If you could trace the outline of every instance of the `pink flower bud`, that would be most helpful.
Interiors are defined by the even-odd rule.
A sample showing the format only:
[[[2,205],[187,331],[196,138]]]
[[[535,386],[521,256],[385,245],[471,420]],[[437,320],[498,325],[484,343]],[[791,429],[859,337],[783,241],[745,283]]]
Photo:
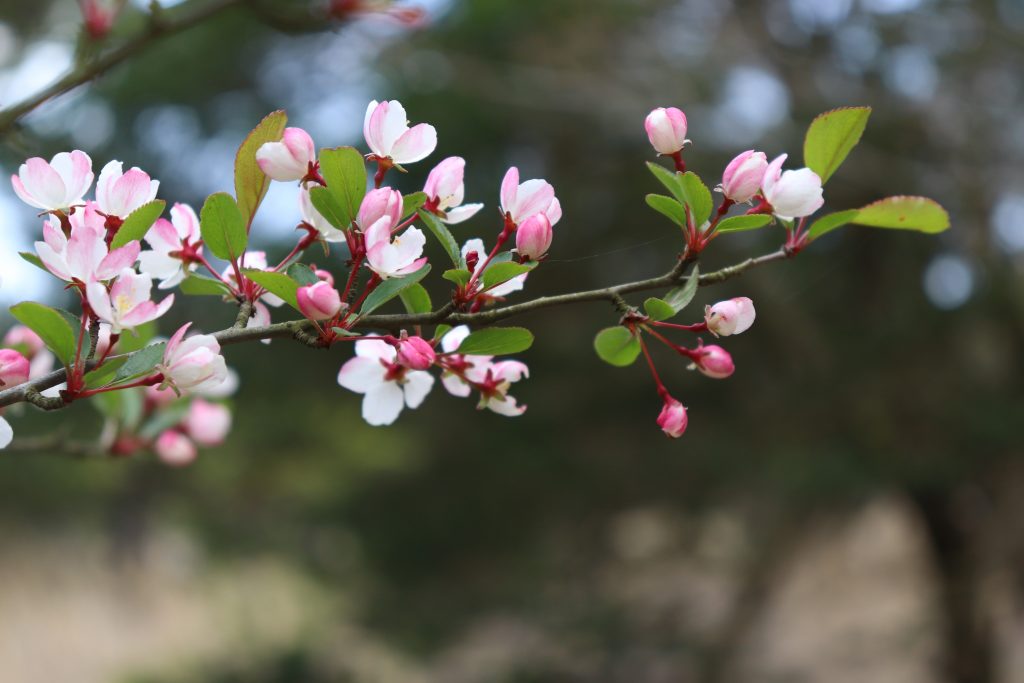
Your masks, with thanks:
[[[527,220],[520,224],[516,232],[516,249],[520,256],[527,259],[538,260],[544,256],[552,243],[553,235],[551,223],[544,213],[538,213],[530,216]]]
[[[175,430],[167,430],[160,434],[154,445],[154,450],[161,461],[170,466],[178,467],[187,465],[194,461],[197,456],[197,449],[190,439],[182,433]]]
[[[232,422],[232,416],[230,410],[224,405],[210,402],[196,398],[191,404],[183,425],[186,432],[197,443],[203,446],[214,446],[219,445],[223,442],[230,430]]]
[[[148,174],[137,167],[124,172],[122,162],[114,160],[105,165],[100,174],[96,189],[96,200],[99,211],[108,216],[125,218],[142,205],[154,200],[159,188],[159,181],[151,178]]]
[[[739,297],[720,302],[705,308],[705,321],[710,332],[716,336],[727,336],[741,333],[750,328],[754,321],[756,314],[751,298],[743,297]]]
[[[3,339],[3,344],[8,347],[14,347],[24,355],[31,360],[34,356],[42,351],[46,348],[45,344],[38,334],[29,328],[23,325],[16,325],[7,332]]]
[[[390,188],[385,187],[369,191],[362,200],[356,219],[359,226],[364,233],[368,232],[375,223],[383,218],[387,219],[386,224],[389,231],[399,224],[403,203],[403,199],[401,193]]]
[[[688,419],[685,407],[677,400],[666,394],[664,405],[657,419],[657,424],[667,436],[674,438],[680,437],[685,432],[688,423]]]
[[[285,182],[302,180],[308,173],[310,165],[316,161],[315,143],[305,130],[295,127],[285,128],[281,141],[262,144],[256,153],[256,160],[263,173],[275,181]]]
[[[731,355],[721,347],[716,345],[702,346],[697,352],[701,354],[694,361],[696,367],[700,372],[709,377],[719,379],[726,378],[733,374],[735,367]]]
[[[727,198],[737,203],[748,202],[759,190],[768,165],[765,153],[747,150],[734,158],[725,169],[722,182],[719,188]]]
[[[339,292],[326,281],[321,281],[311,285],[299,287],[296,293],[297,302],[300,310],[306,317],[312,320],[327,320],[332,318],[340,311],[342,304]]]
[[[762,183],[762,188],[765,198],[771,205],[775,214],[782,218],[787,219],[809,216],[819,209],[824,204],[821,178],[809,168],[804,168],[782,172],[782,166],[788,155],[782,154],[768,165]]]
[[[220,353],[220,344],[213,335],[195,335],[186,339],[185,335],[192,323],[185,323],[171,338],[166,344],[163,361],[158,368],[165,375],[165,379],[181,391],[206,392],[215,390],[223,385],[229,376],[224,358]]]
[[[397,359],[399,363],[413,370],[426,370],[432,366],[436,357],[435,351],[430,343],[418,336],[414,336],[401,340],[398,350]]]
[[[332,286],[334,286],[334,277],[329,271],[321,269],[314,269],[314,274],[319,280],[323,281]]]
[[[679,108],[672,107],[655,109],[645,118],[645,128],[651,144],[660,155],[671,155],[681,151],[686,143],[687,121],[685,114]]]
[[[10,388],[28,381],[30,373],[30,364],[28,359],[24,355],[12,349],[0,349],[0,389]]]

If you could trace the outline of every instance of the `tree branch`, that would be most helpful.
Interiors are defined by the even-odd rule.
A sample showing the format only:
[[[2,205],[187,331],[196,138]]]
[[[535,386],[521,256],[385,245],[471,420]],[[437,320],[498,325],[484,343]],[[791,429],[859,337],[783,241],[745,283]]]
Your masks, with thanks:
[[[425,324],[452,324],[485,325],[510,317],[550,307],[594,301],[608,301],[620,307],[623,294],[657,289],[679,285],[689,279],[681,272],[691,260],[683,258],[671,271],[661,276],[603,288],[538,298],[530,301],[473,313],[456,312],[450,303],[431,313],[368,316],[358,319],[357,328],[394,330]],[[261,327],[240,328],[232,327],[212,334],[222,346],[272,338],[291,338],[314,329],[313,324],[304,320],[294,320]],[[38,393],[66,382],[66,370],[62,368],[29,382],[0,391],[0,408],[17,403],[29,401],[48,410],[64,406],[54,404],[61,399],[45,399]],[[737,276],[753,267],[785,259],[793,255],[787,249],[781,249],[699,276],[699,286],[719,283]],[[88,362],[86,368],[91,370],[95,362]],[[110,356],[108,362],[122,356]],[[40,405],[39,399],[47,402],[46,406]]]

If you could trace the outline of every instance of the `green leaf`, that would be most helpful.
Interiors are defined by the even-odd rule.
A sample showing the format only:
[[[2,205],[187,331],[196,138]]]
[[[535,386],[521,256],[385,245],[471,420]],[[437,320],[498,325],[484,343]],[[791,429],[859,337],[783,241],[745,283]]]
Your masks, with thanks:
[[[933,200],[924,197],[906,196],[896,196],[877,201],[861,208],[852,222],[863,226],[920,231],[924,233],[937,233],[950,228],[949,216],[942,206]]]
[[[521,352],[527,349],[532,345],[534,337],[530,331],[521,327],[490,327],[473,332],[464,339],[457,350],[458,354],[495,356]]]
[[[163,359],[166,342],[160,342],[145,347],[131,354],[126,361],[118,370],[114,378],[115,383],[150,373]]]
[[[721,233],[727,233],[751,230],[763,227],[772,221],[771,215],[759,214],[757,215],[743,215],[727,218],[718,223],[716,228],[716,232]]]
[[[695,295],[699,286],[699,266],[695,264],[684,284],[669,291],[662,299],[673,308],[676,313],[680,312],[691,302]]]
[[[189,274],[179,285],[179,289],[186,294],[191,295],[208,296],[206,295],[221,296],[228,294],[229,290],[224,284],[217,280],[206,276],[194,274]]]
[[[683,188],[682,179],[682,174],[670,171],[662,166],[651,162],[647,162],[647,166],[657,180],[665,186],[680,204],[685,204],[687,200],[686,194]]]
[[[201,209],[200,218],[201,235],[205,244],[215,256],[229,261],[243,254],[246,248],[248,238],[245,219],[238,205],[228,193],[216,193],[209,196]]]
[[[156,322],[150,321],[134,328],[121,335],[117,344],[117,353],[128,353],[142,349],[144,347],[155,338],[158,330]]]
[[[319,160],[321,173],[327,184],[327,189],[336,201],[340,214],[341,224],[335,227],[346,230],[356,217],[362,200],[366,193],[367,177],[364,159],[358,151],[350,146],[321,150]]]
[[[647,315],[651,320],[658,321],[669,319],[675,315],[676,311],[668,302],[654,297],[650,297],[644,301],[644,308]]]
[[[426,264],[416,272],[400,278],[392,278],[385,280],[378,285],[365,300],[360,310],[360,315],[366,315],[397,296],[405,289],[417,283],[427,275],[431,268],[430,264]]]
[[[452,329],[452,326],[448,324],[441,324],[436,326],[433,337],[434,340],[439,340]]]
[[[330,192],[326,187],[316,186],[310,189],[310,199],[316,210],[334,227],[342,231],[346,231],[350,228],[351,219],[343,209],[338,201]]]
[[[639,337],[623,326],[616,326],[603,329],[595,336],[594,347],[597,354],[602,360],[614,366],[623,367],[631,365],[641,353],[641,346]]]
[[[286,270],[289,277],[296,281],[299,286],[306,286],[315,284],[319,282],[319,278],[311,267],[302,263],[294,263]]]
[[[415,314],[430,313],[433,309],[431,300],[428,291],[420,284],[416,283],[406,288],[399,293],[403,304],[407,312],[411,314]]]
[[[283,273],[251,269],[242,270],[243,275],[258,284],[269,292],[277,296],[294,308],[298,311],[298,305],[296,297],[298,286],[297,282],[287,275]]]
[[[126,361],[125,357],[109,358],[99,367],[85,374],[84,378],[87,388],[97,388],[107,385],[111,381],[115,374]]]
[[[47,273],[49,273],[49,271],[42,262],[40,258],[35,253],[29,252],[18,252],[20,257],[24,260]]]
[[[662,214],[681,227],[686,227],[686,220],[684,206],[670,197],[658,194],[648,194],[646,197],[646,203],[652,208]]]
[[[814,221],[808,231],[808,237],[813,240],[829,232],[849,223],[855,219],[859,212],[858,208],[829,214]]]
[[[512,262],[505,262],[501,263],[493,263],[482,273],[481,280],[485,289],[489,289],[508,281],[522,274],[530,271],[536,266],[536,262],[529,264],[520,264]]]
[[[708,219],[710,215],[713,203],[710,191],[700,178],[695,173],[688,171],[680,177],[680,180],[685,199],[685,203],[690,206],[692,216],[696,227],[700,229]]]
[[[421,191],[417,191],[403,196],[402,220],[406,219],[414,212],[419,210],[427,201],[427,195]]]
[[[871,107],[848,107],[825,112],[814,119],[807,130],[804,145],[804,161],[806,166],[818,174],[824,184],[838,168],[861,138],[871,112]]]
[[[445,271],[442,275],[443,278],[452,282],[460,286],[465,286],[471,278],[471,273],[466,269],[459,268],[461,269],[450,269]]]
[[[456,268],[462,266],[461,252],[457,243],[445,224],[440,221],[437,217],[423,210],[419,210],[418,214],[420,218],[426,225],[443,247]]]
[[[110,245],[112,249],[120,247],[132,241],[137,241],[142,239],[164,211],[167,202],[161,200],[155,200],[142,205],[130,213],[116,233]]]
[[[235,191],[239,213],[242,219],[243,228],[247,230],[269,187],[271,179],[263,173],[256,160],[256,153],[263,143],[281,141],[287,122],[287,114],[280,110],[268,115],[252,130],[239,147],[235,161]]]
[[[65,365],[69,365],[75,359],[76,347],[75,343],[76,335],[74,329],[60,312],[42,304],[28,301],[20,303],[10,308],[12,315],[20,322],[38,334],[47,346]]]

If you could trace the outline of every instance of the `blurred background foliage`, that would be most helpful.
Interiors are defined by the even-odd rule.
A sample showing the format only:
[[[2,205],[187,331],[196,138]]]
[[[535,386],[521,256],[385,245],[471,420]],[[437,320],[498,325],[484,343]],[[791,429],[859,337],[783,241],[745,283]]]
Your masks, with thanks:
[[[1022,680],[1024,665],[1012,655],[1024,634],[1024,544],[1021,533],[1024,304],[1021,281],[1024,247],[1024,88],[1020,76],[1024,6],[1015,0],[429,0],[426,26],[414,30],[381,17],[283,32],[244,7],[149,48],[140,58],[33,113],[5,142],[0,159],[8,175],[23,158],[79,146],[99,165],[114,157],[159,177],[162,197],[199,206],[209,192],[230,189],[233,153],[245,132],[270,110],[282,108],[321,145],[361,144],[361,118],[368,99],[401,98],[413,120],[435,124],[440,141],[432,162],[454,153],[468,159],[467,198],[489,206],[455,235],[493,240],[498,182],[508,164],[554,183],[565,210],[548,263],[531,277],[524,296],[592,287],[662,272],[682,243],[680,235],[642,199],[657,188],[642,164],[651,156],[641,122],[652,106],[681,106],[690,120],[688,163],[712,185],[731,156],[751,146],[799,161],[804,128],[821,111],[851,103],[875,108],[864,139],[826,189],[827,209],[842,209],[895,193],[932,195],[949,209],[954,228],[937,238],[848,227],[815,244],[797,258],[700,292],[692,310],[733,295],[754,297],[760,315],[752,332],[727,341],[739,369],[727,383],[705,380],[665,353],[658,356],[667,385],[690,407],[690,429],[680,441],[665,440],[653,422],[661,406],[644,368],[611,369],[593,357],[590,339],[616,316],[604,303],[536,312],[520,319],[539,339],[526,355],[532,377],[515,392],[531,409],[516,421],[481,412],[439,390],[390,429],[369,428],[359,418],[359,399],[334,383],[345,354],[316,352],[280,341],[230,348],[227,357],[243,378],[232,437],[186,470],[170,470],[149,460],[80,462],[42,454],[0,456],[0,525],[9,557],[28,540],[86,538],[112,573],[153,562],[146,549],[169,532],[204,559],[196,578],[269,557],[302,578],[311,623],[285,642],[218,655],[198,651],[167,664],[134,661],[125,681],[703,681],[846,680],[987,682]],[[906,560],[878,573],[910,571],[912,590],[925,590],[921,623],[889,638],[886,616],[858,647],[833,656],[805,633],[768,629],[775,599],[808,558],[807,543],[825,543],[878,506],[906,527],[897,544],[870,533],[852,562],[884,547]],[[72,0],[5,1],[0,28],[0,98],[6,104],[32,92],[71,65],[80,18]],[[257,243],[283,256],[299,217],[293,188],[274,186],[257,224]],[[773,249],[782,237],[770,229],[717,240],[704,259],[706,270]],[[3,296],[60,298],[5,246]],[[228,326],[235,313],[204,298],[177,306],[164,331],[188,319],[207,331]],[[31,212],[3,189],[0,202],[8,243],[25,250],[38,229]],[[58,420],[89,431],[96,419],[86,404],[57,417],[28,413],[14,422],[21,435],[54,430]],[[825,598],[848,591],[873,612],[901,595],[862,592],[827,571]],[[248,597],[253,619],[275,621],[276,610],[257,583]],[[143,10],[130,6],[112,40],[139,29]],[[431,164],[422,162],[401,179],[401,190],[419,189]],[[796,601],[810,620],[826,619],[829,602]],[[309,2],[274,2],[282,15]],[[789,648],[801,653],[778,661],[766,654]],[[341,269],[336,257],[315,255],[318,264]],[[644,599],[626,588],[644,576]]]

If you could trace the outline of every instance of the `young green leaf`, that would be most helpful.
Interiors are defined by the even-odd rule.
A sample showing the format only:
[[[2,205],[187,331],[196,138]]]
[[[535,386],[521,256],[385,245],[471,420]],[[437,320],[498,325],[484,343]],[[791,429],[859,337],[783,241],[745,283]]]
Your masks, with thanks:
[[[806,166],[818,174],[824,184],[838,168],[861,138],[871,112],[871,107],[848,107],[825,112],[814,119],[807,130],[804,145],[804,161]]]
[[[332,226],[340,230],[347,231],[351,223],[351,219],[343,209],[337,200],[326,187],[316,186],[311,188],[309,192],[310,200],[317,212],[321,214]]]
[[[658,164],[651,162],[647,162],[647,167],[658,181],[662,183],[665,187],[680,204],[685,204],[687,200],[686,194],[683,188],[682,179],[682,174],[673,172]]]
[[[462,286],[468,283],[471,277],[471,273],[465,269],[460,268],[458,269],[450,269],[445,271],[442,275],[443,278],[452,282],[457,285]]]
[[[29,252],[17,252],[22,259],[45,272],[49,273],[48,269],[44,265],[39,257],[35,253]]]
[[[127,216],[122,225],[115,234],[110,246],[112,249],[120,247],[132,241],[141,240],[146,234],[163,212],[166,205],[165,200],[155,200],[140,206]]]
[[[430,313],[432,310],[432,304],[428,291],[420,284],[416,283],[404,289],[400,293],[400,297],[405,308],[409,314],[419,314]]]
[[[534,337],[530,331],[521,327],[492,327],[479,330],[473,332],[464,339],[456,351],[460,354],[493,356],[517,353],[527,350],[532,345]]]
[[[686,204],[690,206],[692,216],[696,227],[700,228],[709,218],[713,204],[710,190],[695,173],[688,171],[680,177],[681,185]]]
[[[641,346],[638,337],[625,327],[621,326],[616,326],[603,329],[596,336],[594,340],[594,347],[597,354],[602,360],[614,366],[623,367],[631,365],[641,353]]]
[[[851,222],[865,226],[919,231],[925,233],[937,233],[950,228],[949,216],[942,206],[933,200],[924,197],[906,196],[894,196],[871,203],[859,209],[856,216]]]
[[[652,208],[662,214],[681,227],[686,227],[686,220],[684,206],[670,197],[658,194],[648,194],[645,199],[647,204]]]
[[[256,160],[256,153],[263,144],[281,140],[287,123],[287,114],[279,110],[268,115],[252,130],[239,147],[235,161],[235,192],[237,199],[237,207],[242,218],[243,227],[247,230],[269,187],[270,179],[261,170]]]
[[[243,254],[246,248],[248,238],[245,219],[234,199],[228,193],[215,193],[207,198],[200,212],[200,229],[204,244],[217,257],[226,260],[231,260]]]
[[[431,268],[430,264],[426,264],[415,272],[400,278],[390,278],[381,282],[365,300],[360,310],[360,315],[366,315],[397,296],[405,289],[417,283],[427,275]]]
[[[490,264],[482,274],[481,281],[486,290],[506,282],[522,274],[530,271],[536,266],[536,262],[528,264],[522,264],[511,262],[504,262]]]
[[[699,266],[695,264],[687,280],[684,284],[669,291],[662,299],[671,306],[676,313],[682,311],[693,299],[697,291],[699,284]]]
[[[96,388],[104,386],[110,383],[115,374],[126,361],[126,357],[108,358],[100,367],[86,373],[84,377],[87,388]]]
[[[437,217],[423,210],[419,210],[418,214],[420,218],[441,244],[454,265],[458,268],[462,265],[461,253],[457,243],[445,224],[440,221]]]
[[[721,233],[727,233],[751,230],[763,227],[772,221],[771,215],[759,214],[757,215],[743,215],[727,218],[718,223],[716,228],[716,232]]]
[[[439,340],[447,334],[452,328],[452,326],[448,324],[440,324],[442,325],[437,325],[434,332],[433,339]]]
[[[406,219],[414,212],[418,210],[426,203],[427,195],[421,191],[403,195],[403,206],[401,216],[402,220]]]
[[[163,359],[166,342],[159,342],[145,347],[131,354],[126,361],[118,370],[113,381],[122,381],[150,373]]]
[[[825,215],[812,223],[807,234],[811,240],[815,239],[829,232],[849,223],[855,219],[859,213],[859,209],[851,209]]]
[[[667,302],[661,299],[654,297],[650,297],[644,301],[644,308],[647,315],[652,321],[660,321],[668,319],[672,317],[676,314],[676,310]]]
[[[179,289],[184,293],[189,295],[208,296],[222,296],[230,293],[223,283],[215,279],[205,276],[194,274],[189,274],[179,285]]]
[[[287,270],[287,274],[300,286],[306,286],[316,284],[319,280],[319,278],[310,266],[302,263],[293,263]]]
[[[244,276],[256,283],[272,294],[276,295],[298,311],[298,306],[296,295],[298,285],[295,280],[284,273],[246,269],[242,271]]]
[[[361,154],[351,146],[321,150],[319,160],[321,173],[327,184],[327,189],[336,202],[339,215],[340,225],[334,226],[345,230],[356,217],[362,200],[366,193],[367,181],[365,162]]]
[[[54,309],[39,303],[29,301],[20,303],[10,308],[11,314],[20,322],[35,332],[54,353],[63,364],[68,365],[74,360],[76,351],[76,335],[73,328],[61,313]]]

